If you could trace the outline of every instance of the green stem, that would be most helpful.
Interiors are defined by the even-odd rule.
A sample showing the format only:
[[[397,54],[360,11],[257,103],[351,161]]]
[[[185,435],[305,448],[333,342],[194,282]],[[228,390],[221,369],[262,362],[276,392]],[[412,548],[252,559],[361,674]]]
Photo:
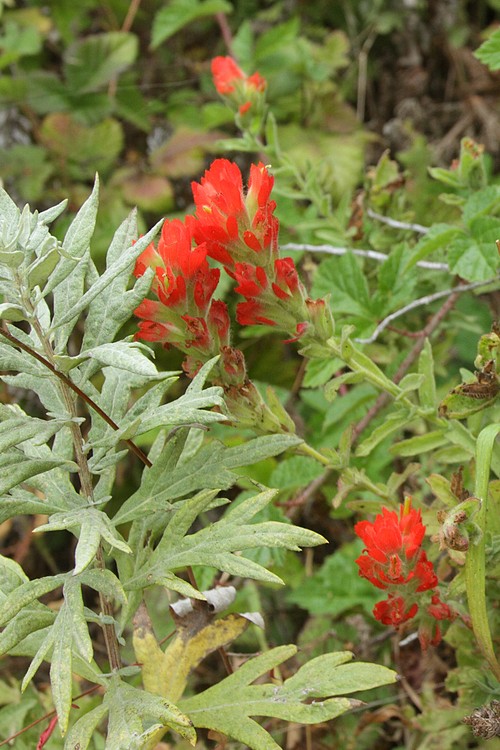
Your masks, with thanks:
[[[394,398],[399,397],[400,401],[406,405],[413,406],[409,400],[400,396],[402,392],[398,385],[391,381],[369,357],[355,347],[353,343],[347,338],[342,337],[338,340],[336,337],[328,340],[328,345],[333,354],[342,359],[353,372],[357,372],[363,375],[364,379],[372,384],[379,389],[387,393]]]
[[[486,565],[485,558],[486,536],[486,524],[490,467],[495,439],[500,432],[500,424],[491,424],[482,430],[478,437],[476,447],[476,472],[475,495],[481,502],[481,506],[474,520],[480,528],[482,533],[478,543],[472,543],[467,553],[465,567],[465,573],[468,604],[474,633],[479,646],[483,654],[496,678],[500,681],[500,666],[495,655],[488,619],[486,595]]]
[[[325,456],[308,444],[304,442],[296,447],[295,451],[302,454],[307,455],[315,459],[320,463],[327,467],[331,467],[331,461]]]

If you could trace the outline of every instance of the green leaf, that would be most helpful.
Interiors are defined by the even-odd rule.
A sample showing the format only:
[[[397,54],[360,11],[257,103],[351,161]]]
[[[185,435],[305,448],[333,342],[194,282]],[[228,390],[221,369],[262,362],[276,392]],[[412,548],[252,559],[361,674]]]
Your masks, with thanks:
[[[446,248],[453,239],[464,235],[463,231],[458,227],[446,224],[438,223],[430,227],[428,232],[419,240],[413,249],[410,259],[406,266],[406,270],[412,268],[419,261],[425,258],[435,251]]]
[[[435,412],[437,407],[437,398],[432,347],[428,338],[426,338],[422,351],[419,357],[418,366],[419,373],[423,375],[423,380],[419,388],[419,399],[422,407],[426,408]]]
[[[114,599],[121,604],[125,605],[127,601],[126,594],[118,577],[108,569],[92,568],[88,568],[79,575],[79,580],[82,585],[86,585],[103,594],[110,599]]]
[[[0,453],[8,449],[34,438],[33,444],[38,445],[45,443],[48,440],[63,426],[69,421],[56,419],[50,420],[44,420],[30,417],[22,412],[19,408],[0,407],[0,446]]]
[[[323,261],[313,283],[312,292],[313,297],[321,297],[331,293],[331,303],[334,314],[342,313],[356,316],[372,321],[373,315],[371,297],[366,277],[361,270],[359,263],[353,253],[349,252],[340,257],[330,257]]]
[[[54,324],[58,326],[58,320],[64,317],[68,310],[71,310],[83,295],[85,278],[90,252],[90,241],[94,231],[98,208],[99,182],[96,178],[92,193],[82,206],[67,231],[63,244],[64,256],[51,276],[44,292],[46,294],[53,289],[54,305]],[[55,336],[55,351],[63,352],[67,341],[77,319],[72,318],[59,328]]]
[[[457,237],[451,244],[449,250],[449,259],[450,271],[469,281],[481,281],[491,279],[497,274],[499,265],[499,254],[495,243],[500,236],[500,219],[492,217],[485,217],[479,216],[468,222],[472,237]]]
[[[65,315],[54,323],[54,328],[66,325],[69,321],[74,321],[87,306],[99,295],[107,292],[110,284],[121,274],[125,271],[130,272],[136,259],[147,246],[152,242],[161,226],[164,220],[160,220],[152,229],[121,253],[121,257],[107,269],[104,273]]]
[[[51,658],[50,677],[53,701],[57,712],[59,725],[64,735],[68,725],[72,699],[72,673],[78,671],[75,661],[76,654],[87,663],[91,663],[93,652],[92,643],[85,618],[80,583],[75,579],[70,578],[66,582],[64,588],[64,601],[57,614],[56,619],[40,646],[23,680],[22,689],[29,683],[43,660]]]
[[[144,297],[148,290],[151,282],[150,275],[146,274],[137,280],[132,289],[128,289],[130,277],[130,267],[125,267],[106,285],[106,292],[95,297],[89,304],[82,346],[82,352],[112,341],[120,328],[129,317]],[[111,269],[113,265],[119,262],[122,256],[133,244],[138,235],[136,212],[135,209],[120,226],[116,231],[107,253],[106,260],[106,269]],[[87,367],[81,368],[85,380],[91,368]]]
[[[387,416],[382,424],[372,430],[369,436],[358,445],[355,454],[357,456],[369,456],[376,446],[390,435],[407,426],[410,420],[408,412],[406,410],[394,412]]]
[[[303,487],[321,475],[324,471],[324,467],[312,458],[304,456],[293,456],[280,462],[272,472],[269,482],[272,486],[282,490]]]
[[[447,440],[446,435],[446,428],[428,432],[425,434],[416,436],[396,443],[390,448],[390,452],[395,455],[404,456],[412,456],[431,451],[436,449],[446,444]]]
[[[299,436],[292,434],[277,434],[258,437],[236,446],[230,448],[226,448],[223,457],[224,466],[229,469],[246,466],[279,454],[290,448],[300,445],[304,441]]]
[[[107,714],[108,710],[107,706],[100,704],[84,715],[71,727],[66,738],[64,746],[65,750],[87,750],[94,735],[95,730]]]
[[[281,522],[265,522],[249,524],[249,520],[271,501],[276,492],[271,490],[246,499],[234,507],[229,508],[220,520],[192,534],[187,534],[194,521],[210,504],[214,496],[213,492],[205,491],[185,501],[175,513],[146,566],[128,585],[137,587],[147,585],[163,578],[165,571],[171,571],[191,565],[210,565],[233,574],[281,584],[281,579],[253,561],[237,556],[235,552],[258,547],[284,548],[297,551],[303,546],[315,546],[324,542],[324,538],[312,531]]]
[[[151,736],[155,736],[159,729],[171,729],[189,741],[193,746],[196,742],[196,734],[190,719],[173,704],[164,698],[133,687],[121,681],[119,677],[113,677],[104,699],[104,705],[109,714],[106,746],[106,750],[141,750],[149,746],[146,742]]]
[[[332,719],[348,710],[352,705],[349,699],[328,697],[345,692],[366,689],[394,682],[397,677],[394,672],[384,667],[364,663],[350,665],[342,664],[353,656],[349,652],[328,654],[313,660],[300,669],[295,675],[280,685],[267,683],[255,685],[249,684],[296,653],[295,646],[283,646],[271,650],[247,662],[236,672],[202,693],[184,701],[180,705],[196,726],[210,729],[224,734],[255,750],[280,750],[271,736],[250,716],[274,717],[288,721],[310,724]],[[321,701],[304,702],[311,698],[322,698]]]
[[[31,458],[19,452],[9,451],[0,456],[0,495],[1,495],[25,481],[41,473],[46,472],[56,467],[65,466],[71,470],[76,469],[76,465],[72,462],[64,459],[59,459],[53,456],[49,458]]]
[[[490,216],[496,214],[500,206],[500,186],[496,185],[492,185],[473,192],[466,202],[463,208],[463,220],[466,225],[470,226],[470,222],[475,218],[482,216]]]
[[[224,0],[172,0],[165,6],[158,11],[153,21],[151,47],[154,49],[171,36],[188,24],[195,20],[220,13],[228,14],[232,12],[233,8],[232,4]]]
[[[158,372],[154,364],[143,353],[144,346],[140,344],[122,341],[105,343],[81,353],[97,361],[102,365],[115,367],[132,373],[149,377],[159,377]]]
[[[72,92],[93,92],[106,85],[128,67],[133,64],[137,56],[138,48],[138,39],[134,34],[120,31],[114,31],[105,33],[90,35],[77,41],[67,48],[64,57],[64,72],[68,86]]]
[[[229,489],[237,480],[237,475],[227,469],[224,462],[225,449],[222,444],[213,443],[205,446],[185,464],[173,465],[171,452],[167,451],[157,459],[152,467],[144,469],[140,487],[122,506],[113,520],[116,525],[123,524],[161,510],[168,510],[172,508],[172,501],[196,491],[208,489]]]
[[[357,541],[345,544],[328,557],[319,570],[311,576],[306,578],[301,585],[287,595],[287,601],[298,605],[313,615],[330,615],[338,617],[351,610],[361,610],[367,615],[371,616],[374,605],[380,598],[379,593],[369,581],[359,576],[356,569],[355,560],[362,552],[363,546],[361,542]]]
[[[474,53],[475,56],[492,70],[496,70],[500,69],[500,29],[496,29],[481,45]]]
[[[67,577],[66,573],[53,576],[45,577],[25,582],[15,589],[15,597],[7,597],[0,605],[0,626],[7,624],[18,612],[38,598],[57,588],[62,585]]]
[[[80,573],[94,560],[101,538],[113,547],[127,553],[131,552],[130,548],[116,530],[108,516],[103,512],[92,507],[84,506],[73,511],[52,514],[47,523],[37,527],[36,531],[41,532],[59,530],[73,530],[79,527],[79,538],[75,555],[75,567],[73,575]]]

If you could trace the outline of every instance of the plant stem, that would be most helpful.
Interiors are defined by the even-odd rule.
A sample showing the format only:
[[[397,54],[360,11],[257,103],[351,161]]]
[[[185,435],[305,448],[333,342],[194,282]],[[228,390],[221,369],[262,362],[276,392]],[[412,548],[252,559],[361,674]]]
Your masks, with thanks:
[[[76,401],[73,389],[69,388],[66,379],[58,378],[57,383],[66,408],[71,420],[69,424],[72,435],[73,446],[80,479],[80,486],[81,492],[88,504],[93,504],[93,487],[92,474],[89,468],[87,458],[83,449],[84,442],[80,427],[76,419],[78,415],[76,407]],[[119,646],[114,626],[110,623],[103,623],[102,628],[111,671],[119,670],[122,665],[119,650]],[[48,339],[44,332],[40,323],[34,312],[30,322],[39,339],[45,354],[46,363],[54,374],[58,374],[52,348]],[[103,593],[99,592],[100,603],[103,614],[113,616],[113,609],[111,603]],[[100,543],[96,553],[96,565],[103,570],[105,566],[103,551]]]
[[[482,430],[478,437],[476,447],[476,472],[475,495],[481,502],[481,506],[474,519],[482,532],[480,539],[475,544],[471,543],[466,555],[465,572],[467,595],[473,630],[478,644],[494,675],[500,682],[500,666],[495,655],[488,619],[486,596],[486,564],[485,559],[486,537],[486,524],[488,504],[488,489],[491,460],[495,439],[500,432],[500,424],[491,424]]]
[[[47,368],[91,408],[110,426],[115,430],[119,430],[119,426],[84,392],[68,377],[57,368],[55,364],[47,359],[38,352],[18,339],[4,326],[0,330],[0,334],[6,338],[13,344],[24,351],[37,360]],[[143,452],[132,440],[124,439],[124,441],[129,448],[146,466],[151,467],[151,463],[148,458]]]

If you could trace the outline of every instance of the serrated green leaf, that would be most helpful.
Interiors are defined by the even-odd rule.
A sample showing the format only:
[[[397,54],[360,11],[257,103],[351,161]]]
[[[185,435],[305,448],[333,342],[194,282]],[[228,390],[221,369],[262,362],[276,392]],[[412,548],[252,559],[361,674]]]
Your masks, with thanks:
[[[169,4],[158,11],[153,21],[151,47],[154,49],[171,36],[188,24],[200,18],[214,15],[218,13],[231,13],[233,9],[233,5],[225,0],[172,0]]]
[[[269,482],[272,486],[282,490],[287,489],[291,489],[305,486],[318,477],[324,472],[324,466],[318,463],[315,459],[304,456],[292,456],[281,461],[272,472]]]
[[[495,243],[500,236],[500,219],[489,217],[480,216],[470,220],[469,227],[472,237],[458,237],[451,242],[449,250],[449,259],[450,271],[469,281],[481,281],[493,278],[497,273],[499,265],[499,254]]]
[[[496,29],[481,45],[474,53],[475,56],[492,70],[496,70],[500,69],[500,29]]]
[[[345,544],[328,557],[323,564],[312,576],[308,577],[294,590],[287,594],[287,601],[298,605],[313,615],[331,615],[337,618],[352,610],[356,611],[360,610],[371,617],[373,608],[379,598],[379,593],[370,582],[356,574],[355,559],[361,554],[363,547],[361,541],[357,541]]]
[[[136,35],[121,31],[114,31],[110,32],[89,35],[73,43],[66,51],[64,57],[64,71],[68,85],[73,92],[83,93],[96,91],[107,84],[116,76],[122,72],[135,61],[138,49],[138,40]]]
[[[470,222],[474,219],[481,216],[491,216],[497,213],[500,206],[500,187],[497,185],[491,185],[482,189],[474,191],[467,200],[463,208],[463,220],[466,225],[470,226]]]
[[[330,257],[322,262],[319,270],[314,279],[312,290],[313,297],[321,297],[331,293],[331,303],[333,312],[348,314],[367,319],[371,321],[373,317],[371,296],[368,288],[368,284],[365,276],[362,272],[358,261],[353,253],[349,252],[340,257]]]

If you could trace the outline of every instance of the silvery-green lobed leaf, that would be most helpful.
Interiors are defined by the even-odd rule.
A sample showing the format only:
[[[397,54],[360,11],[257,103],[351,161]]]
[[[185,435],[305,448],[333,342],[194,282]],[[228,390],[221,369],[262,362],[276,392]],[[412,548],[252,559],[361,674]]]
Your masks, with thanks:
[[[53,327],[57,327],[54,338],[56,352],[64,353],[66,344],[77,320],[78,314],[73,316],[71,313],[83,296],[86,272],[90,257],[90,242],[94,231],[98,206],[99,182],[96,176],[94,187],[90,196],[81,207],[67,231],[62,245],[65,254],[50,277],[44,292],[53,291],[54,317]],[[64,324],[60,320],[66,316]]]
[[[363,690],[394,682],[397,674],[387,668],[371,664],[344,664],[353,656],[348,652],[326,654],[308,663],[293,676],[280,685],[267,683],[255,685],[251,683],[296,653],[296,646],[280,646],[248,661],[233,674],[202,693],[182,701],[180,705],[196,726],[211,729],[243,743],[254,750],[279,750],[279,746],[263,728],[250,717],[254,716],[273,717],[288,721],[310,724],[329,720],[351,708],[351,700],[344,698],[332,697],[344,692],[350,693],[357,690]]]
[[[274,547],[299,550],[301,546],[315,546],[326,541],[322,536],[312,531],[288,524],[276,522],[245,523],[271,501],[277,492],[270,490],[253,497],[248,498],[233,508],[229,508],[223,517],[209,526],[192,534],[187,533],[194,521],[212,501],[214,493],[206,491],[184,501],[175,513],[158,545],[146,564],[128,584],[130,588],[147,585],[154,582],[167,571],[171,571],[188,566],[211,565],[231,574],[282,584],[281,579],[253,561],[234,554],[243,550],[259,547]]]
[[[61,309],[62,317],[54,320],[54,328],[68,324],[76,320],[82,311],[86,309],[91,302],[99,295],[107,292],[110,284],[121,274],[125,271],[130,272],[136,259],[155,237],[163,221],[160,221],[142,237],[132,244],[122,253],[120,258],[108,268],[100,278],[81,297],[71,309],[67,309],[65,314]]]
[[[173,704],[164,698],[133,687],[121,681],[118,677],[113,677],[103,702],[109,713],[108,728],[106,744],[106,750],[141,750],[148,738],[159,728],[172,729],[194,745],[196,734],[190,720]]]

